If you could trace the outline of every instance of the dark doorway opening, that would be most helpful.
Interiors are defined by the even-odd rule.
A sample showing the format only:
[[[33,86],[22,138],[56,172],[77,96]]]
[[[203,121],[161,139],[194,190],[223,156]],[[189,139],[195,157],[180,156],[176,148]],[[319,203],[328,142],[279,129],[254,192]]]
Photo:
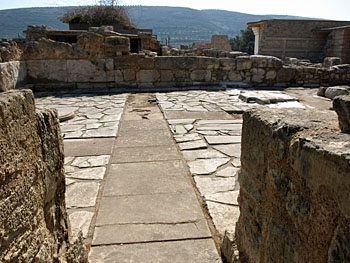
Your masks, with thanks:
[[[139,51],[139,41],[140,43],[139,39],[130,39],[130,49],[131,53],[138,53]]]

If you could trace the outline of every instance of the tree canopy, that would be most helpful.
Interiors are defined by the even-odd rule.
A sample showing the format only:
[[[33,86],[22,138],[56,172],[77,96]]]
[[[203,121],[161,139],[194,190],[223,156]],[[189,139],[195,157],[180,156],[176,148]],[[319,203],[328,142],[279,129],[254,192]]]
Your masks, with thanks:
[[[240,33],[240,35],[236,36],[230,40],[231,47],[233,50],[245,52],[251,55],[254,54],[254,47],[255,37],[253,32],[251,28],[247,27],[245,30],[241,30]]]

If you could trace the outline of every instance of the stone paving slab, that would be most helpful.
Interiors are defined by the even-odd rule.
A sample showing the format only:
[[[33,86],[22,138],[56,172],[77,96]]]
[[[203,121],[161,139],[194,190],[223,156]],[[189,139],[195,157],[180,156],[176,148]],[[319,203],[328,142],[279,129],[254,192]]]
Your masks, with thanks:
[[[145,146],[166,145],[173,145],[174,143],[172,138],[168,130],[139,130],[141,131],[130,130],[130,131],[126,133],[120,133],[116,142],[115,147],[136,147]]]
[[[177,258],[183,262],[214,262],[220,259],[215,247],[204,215],[194,190],[185,164],[178,152],[168,125],[164,119],[159,119],[159,108],[155,105],[149,105],[149,95],[133,96],[129,97],[123,118],[120,122],[120,128],[116,141],[98,210],[93,241],[89,261],[94,262],[175,262]],[[179,240],[189,241],[192,249],[188,251]],[[192,253],[200,250],[200,256]],[[179,250],[174,254],[179,244]]]
[[[96,224],[98,226],[114,224],[150,224],[154,223],[171,224],[175,224],[187,222],[194,222],[204,218],[201,210],[198,204],[198,200],[193,192],[185,191],[187,192],[168,193],[141,195],[136,195],[104,197],[102,198]]]
[[[223,111],[219,112],[198,112],[170,111],[165,111],[164,114],[165,118],[170,120],[171,119],[204,119],[208,120],[213,119],[232,119],[231,115]]]
[[[89,263],[116,263],[114,262],[123,263],[137,262],[148,263],[162,263],[166,262],[177,263],[217,263],[222,262],[221,258],[218,255],[214,243],[212,239],[200,239],[196,240],[190,239],[192,240],[187,240],[168,242],[160,242],[144,243],[120,245],[104,246],[100,246],[92,247],[89,259]]]
[[[65,156],[81,156],[102,155],[109,155],[113,152],[112,151],[115,138],[92,138],[90,139],[70,139],[64,140],[64,150]]]
[[[119,133],[123,133],[125,131],[129,132],[130,131],[136,131],[155,130],[168,130],[168,125],[163,121],[165,120],[130,120],[126,121],[123,121],[120,125]]]
[[[162,241],[166,240],[168,242],[173,240],[206,238],[210,238],[211,234],[206,223],[205,219],[204,219],[193,222],[187,222],[175,224],[159,224],[155,223],[151,224],[117,224],[113,225],[97,226],[95,230],[93,243],[96,245],[103,245],[137,243]]]
[[[149,194],[156,194],[178,192],[185,191],[183,190],[191,191],[192,189],[188,175],[186,172],[186,167],[181,160],[176,160],[170,161],[147,162],[116,164],[111,165],[109,173],[104,190],[104,196],[140,195]]]
[[[121,147],[116,147],[114,152],[111,158],[111,163],[147,162],[157,161],[170,160],[175,160],[179,159],[179,156],[177,150],[173,145],[170,144],[168,145],[144,146],[130,147],[123,145],[117,145]]]

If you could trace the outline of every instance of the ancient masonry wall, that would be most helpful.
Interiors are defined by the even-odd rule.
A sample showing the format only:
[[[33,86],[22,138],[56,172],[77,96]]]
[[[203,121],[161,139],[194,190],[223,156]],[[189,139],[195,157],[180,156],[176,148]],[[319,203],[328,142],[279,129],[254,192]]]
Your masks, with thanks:
[[[240,207],[240,216],[236,230],[241,262],[350,262],[350,134],[340,132],[336,114],[330,111],[324,112],[313,110],[298,110],[294,109],[272,110],[261,109],[244,113],[242,140],[242,153],[241,157],[242,167],[239,179],[240,187],[239,203]],[[344,117],[349,118],[349,98],[337,106],[339,112],[345,112]],[[349,121],[339,120],[343,131],[347,130]]]
[[[303,86],[312,85],[316,86],[346,84],[350,84],[350,65],[339,65],[328,67],[303,66],[295,65],[283,65],[282,61],[274,57],[266,56],[243,56],[232,58],[186,57],[148,57],[141,55],[127,55],[114,58],[88,59],[49,59],[27,60],[23,62],[10,62],[19,65],[26,65],[18,68],[22,70],[4,70],[8,68],[7,63],[0,64],[1,73],[0,77],[1,89],[5,90],[15,86],[17,80],[23,80],[23,70],[26,70],[26,79],[29,84],[37,85],[55,83],[72,84],[78,87],[130,87],[145,88],[182,87],[200,85],[217,85],[221,83],[233,83],[242,82],[257,86]]]
[[[86,262],[85,249],[80,239],[74,243],[70,240],[67,215],[65,205],[65,186],[63,144],[57,115],[54,111],[48,110],[36,111],[32,92],[28,90],[3,92],[0,96],[0,206],[0,262],[67,262]]]
[[[27,74],[26,67],[26,63],[22,61],[12,61],[10,62],[0,63],[0,91],[5,91],[13,89],[20,86],[25,83],[26,78]]]

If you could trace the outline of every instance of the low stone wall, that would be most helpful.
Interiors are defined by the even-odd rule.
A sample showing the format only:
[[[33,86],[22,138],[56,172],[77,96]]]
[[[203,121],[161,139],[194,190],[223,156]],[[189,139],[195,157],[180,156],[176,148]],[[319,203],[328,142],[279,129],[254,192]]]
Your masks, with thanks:
[[[63,144],[57,114],[52,110],[36,111],[32,92],[27,90],[5,92],[0,94],[0,210],[0,262],[86,262],[85,249],[80,239],[74,243],[70,243],[68,222],[65,204],[65,182]]]
[[[19,86],[25,83],[27,73],[26,70],[26,66],[25,62],[19,61],[11,61],[13,62],[8,62],[0,63],[0,92],[9,90],[14,89]]]
[[[239,83],[246,83],[254,87],[275,86],[317,86],[350,85],[350,64],[338,65],[327,67],[323,67],[319,65],[297,65],[291,64],[285,65],[278,58],[266,56],[240,56],[233,58],[219,58],[195,56],[191,57],[184,56],[178,57],[148,57],[144,55],[126,55],[113,58],[79,59],[34,59],[18,62],[0,63],[0,91],[4,91],[18,87],[25,83],[36,85],[43,87],[59,83],[70,87],[74,86],[96,88],[102,87],[137,88],[151,88],[160,89],[168,87],[210,86],[215,86],[220,84],[235,85]]]
[[[55,82],[68,83],[77,83],[78,87],[123,87],[128,86],[146,88],[169,87],[179,87],[201,85],[217,85],[221,83],[231,83],[242,82],[257,86],[304,86],[311,85],[315,86],[326,85],[350,84],[350,65],[339,65],[326,68],[318,67],[291,65],[283,65],[282,61],[274,57],[264,56],[241,56],[234,58],[185,57],[148,57],[140,55],[133,55],[129,56],[120,56],[113,59],[82,59],[30,60],[26,61],[29,82],[34,84]]]
[[[239,179],[240,187],[239,203],[240,207],[240,216],[236,230],[236,234],[241,262],[350,262],[350,136],[339,131],[336,113],[330,111],[302,110],[293,109],[273,110],[260,109],[244,113],[242,140],[242,153],[241,157],[242,167]]]

